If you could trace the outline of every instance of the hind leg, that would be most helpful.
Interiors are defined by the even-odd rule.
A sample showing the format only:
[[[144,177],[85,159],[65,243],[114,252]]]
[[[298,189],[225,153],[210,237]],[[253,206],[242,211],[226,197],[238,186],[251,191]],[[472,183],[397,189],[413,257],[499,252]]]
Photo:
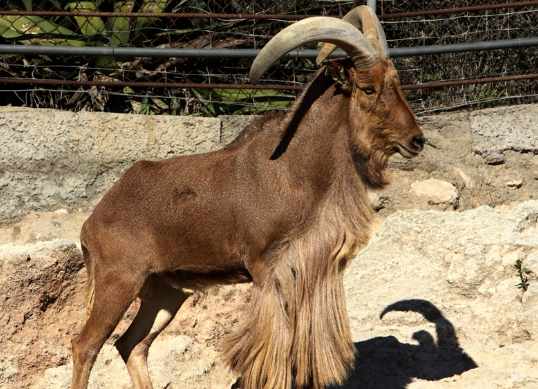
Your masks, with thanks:
[[[105,342],[110,336],[132,302],[138,294],[140,286],[125,283],[112,272],[103,275],[95,274],[93,307],[86,323],[80,334],[72,340],[73,374],[71,385],[71,389],[86,389],[91,369],[100,350]],[[144,277],[139,277],[142,285]]]
[[[188,296],[183,290],[174,288],[158,276],[154,275],[148,278],[141,294],[148,294],[143,297],[139,311],[128,329],[116,343],[115,345],[126,364],[134,389],[152,389],[152,385],[149,377],[147,365],[147,358],[149,347],[158,335],[170,322]]]

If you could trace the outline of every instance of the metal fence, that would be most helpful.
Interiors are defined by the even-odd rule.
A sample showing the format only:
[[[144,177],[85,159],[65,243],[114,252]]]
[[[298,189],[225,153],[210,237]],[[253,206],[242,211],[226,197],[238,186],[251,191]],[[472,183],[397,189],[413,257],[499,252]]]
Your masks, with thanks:
[[[271,68],[262,81],[263,89],[248,86],[248,74],[253,55],[241,55],[241,50],[259,49],[281,29],[302,18],[323,15],[338,17],[366,1],[290,0],[218,0],[208,1],[186,0],[101,0],[68,2],[60,0],[9,0],[0,7],[0,79],[3,91],[0,95],[0,104],[24,104],[35,107],[52,107],[64,109],[173,114],[224,114],[257,113],[267,110],[287,109],[318,68],[310,57],[288,56]],[[428,114],[441,111],[538,101],[538,51],[537,47],[515,48],[514,39],[523,40],[538,36],[538,1],[492,3],[487,1],[457,0],[453,1],[377,0],[377,13],[382,22],[391,49],[396,49],[510,40],[510,48],[423,55],[414,54],[393,58],[409,101],[417,114]],[[59,54],[39,53],[39,49],[67,49]],[[189,58],[185,53],[187,49],[195,50]],[[317,49],[315,44],[306,49]],[[227,49],[224,54],[216,49]]]

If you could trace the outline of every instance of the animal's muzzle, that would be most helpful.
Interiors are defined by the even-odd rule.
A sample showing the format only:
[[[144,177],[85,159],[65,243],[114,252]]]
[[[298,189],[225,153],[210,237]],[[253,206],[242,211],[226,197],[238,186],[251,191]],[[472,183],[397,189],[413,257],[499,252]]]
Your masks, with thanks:
[[[422,151],[424,146],[425,140],[425,138],[426,137],[417,135],[412,137],[412,143],[415,147],[418,152]]]
[[[425,140],[424,136],[420,135],[414,135],[404,143],[397,143],[397,150],[403,157],[408,159],[413,158],[419,155],[419,154],[423,149],[426,140]]]

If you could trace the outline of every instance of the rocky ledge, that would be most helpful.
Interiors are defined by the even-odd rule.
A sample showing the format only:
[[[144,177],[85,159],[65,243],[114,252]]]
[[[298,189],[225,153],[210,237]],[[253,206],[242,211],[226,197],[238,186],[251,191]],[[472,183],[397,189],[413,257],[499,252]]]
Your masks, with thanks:
[[[357,353],[356,366],[345,388],[405,389],[462,388],[538,388],[538,277],[538,201],[529,201],[506,210],[495,210],[487,206],[461,212],[408,210],[395,212],[384,221],[367,246],[353,262],[345,277],[348,309]],[[18,245],[8,244],[0,246],[0,387],[52,389],[67,388],[71,373],[69,340],[80,330],[83,317],[82,287],[85,273],[79,251],[70,240]],[[219,356],[220,338],[237,323],[248,301],[248,285],[214,288],[204,297],[191,298],[151,349],[149,357],[150,372],[156,388],[229,389],[236,377],[228,371]],[[101,353],[91,376],[90,388],[131,388],[127,373],[112,343],[125,328],[136,310],[136,302]],[[526,270],[523,274],[525,289],[514,265],[518,259]]]

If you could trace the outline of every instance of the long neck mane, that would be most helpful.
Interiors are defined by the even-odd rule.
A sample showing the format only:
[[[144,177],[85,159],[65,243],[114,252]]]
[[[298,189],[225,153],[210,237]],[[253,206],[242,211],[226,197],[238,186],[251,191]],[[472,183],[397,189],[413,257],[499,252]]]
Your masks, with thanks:
[[[227,340],[225,353],[232,367],[242,375],[245,388],[287,389],[294,380],[296,386],[320,389],[335,383],[342,384],[348,371],[353,365],[354,351],[345,304],[343,273],[349,262],[369,238],[369,227],[372,211],[368,201],[367,190],[372,187],[366,166],[357,163],[353,150],[351,136],[357,129],[350,129],[349,111],[350,98],[338,90],[330,78],[325,76],[321,70],[292,109],[287,115],[268,115],[256,120],[228,147],[248,149],[243,151],[254,165],[280,164],[299,182],[307,184],[315,196],[316,204],[308,204],[309,215],[302,224],[288,231],[279,243],[265,253],[264,263],[272,264],[265,276],[253,289],[252,311],[241,328]],[[251,357],[252,350],[256,350],[255,357]]]
[[[365,189],[383,189],[389,182],[386,172],[387,158],[383,155],[378,155],[359,150],[350,139],[353,134],[365,130],[361,128],[350,128],[353,121],[349,118],[350,112],[351,97],[341,91],[335,84],[331,77],[325,75],[325,68],[322,68],[310,83],[289,112],[284,115],[280,113],[269,113],[255,119],[228,147],[233,148],[252,142],[258,144],[269,145],[270,160],[286,159],[297,168],[304,166],[307,171],[316,172],[326,178],[329,184],[335,179],[334,173],[354,174],[345,169],[352,164]]]

